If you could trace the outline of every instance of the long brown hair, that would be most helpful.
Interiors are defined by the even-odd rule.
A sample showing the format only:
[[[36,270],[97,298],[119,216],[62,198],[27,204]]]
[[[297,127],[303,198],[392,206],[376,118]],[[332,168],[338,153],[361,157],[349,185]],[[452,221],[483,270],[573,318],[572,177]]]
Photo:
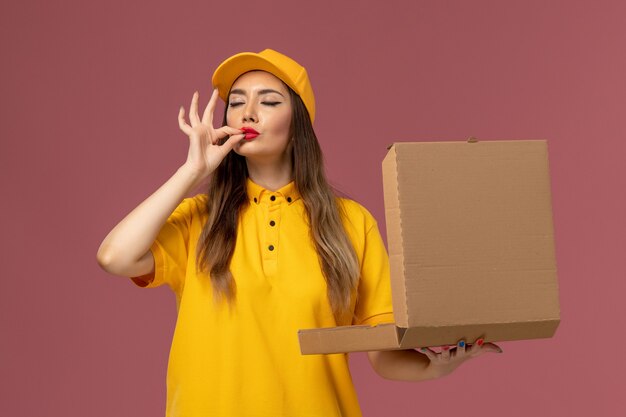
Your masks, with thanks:
[[[322,271],[327,283],[329,302],[337,319],[349,311],[351,292],[357,288],[360,266],[354,249],[341,220],[345,213],[325,175],[322,152],[305,106],[300,98],[287,84],[292,105],[292,116],[289,133],[291,140],[288,150],[291,155],[292,170],[295,184],[304,205],[312,241],[315,245]],[[236,283],[229,269],[237,237],[237,225],[240,213],[249,203],[246,187],[248,173],[245,157],[231,151],[213,173],[208,186],[206,211],[208,217],[199,239],[195,266],[204,272],[209,271],[215,300],[225,298],[231,302],[236,296]],[[227,124],[229,95],[224,113],[223,126]]]

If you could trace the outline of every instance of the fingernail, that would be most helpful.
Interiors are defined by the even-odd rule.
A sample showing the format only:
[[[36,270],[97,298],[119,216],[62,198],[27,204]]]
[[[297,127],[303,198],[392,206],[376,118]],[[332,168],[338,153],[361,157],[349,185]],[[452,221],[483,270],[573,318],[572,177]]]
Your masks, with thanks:
[[[419,351],[425,352],[428,350],[424,347],[423,347],[419,349],[421,350]]]
[[[458,345],[459,347],[463,347],[465,346],[465,342],[463,341],[459,341]]]
[[[484,342],[484,339],[481,338],[477,340],[476,344],[479,344],[477,345],[482,346]]]
[[[450,347],[449,346],[445,346],[441,349],[443,350],[447,350],[446,351],[450,349]]]

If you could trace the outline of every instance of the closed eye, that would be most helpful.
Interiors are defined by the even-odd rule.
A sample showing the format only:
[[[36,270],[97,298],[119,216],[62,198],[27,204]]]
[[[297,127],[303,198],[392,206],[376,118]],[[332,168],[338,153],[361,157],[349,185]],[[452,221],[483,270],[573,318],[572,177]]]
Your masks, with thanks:
[[[281,103],[282,102],[263,102],[261,103],[267,105],[271,106],[275,106]],[[237,103],[229,103],[229,106],[232,107],[236,107],[244,103],[239,102]]]

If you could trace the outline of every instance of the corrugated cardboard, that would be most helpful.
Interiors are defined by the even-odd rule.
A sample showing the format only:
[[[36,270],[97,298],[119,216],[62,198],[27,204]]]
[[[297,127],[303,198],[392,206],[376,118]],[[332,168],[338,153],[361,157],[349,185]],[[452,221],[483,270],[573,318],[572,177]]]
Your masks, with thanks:
[[[445,142],[406,142],[392,144],[383,162],[384,197],[395,323],[375,326],[348,326],[298,331],[302,354],[402,349],[430,346],[453,345],[463,338],[470,343],[483,336],[486,342],[553,337],[560,322],[557,275],[555,257],[547,142],[543,140],[523,140],[481,141],[471,138],[467,141]]]

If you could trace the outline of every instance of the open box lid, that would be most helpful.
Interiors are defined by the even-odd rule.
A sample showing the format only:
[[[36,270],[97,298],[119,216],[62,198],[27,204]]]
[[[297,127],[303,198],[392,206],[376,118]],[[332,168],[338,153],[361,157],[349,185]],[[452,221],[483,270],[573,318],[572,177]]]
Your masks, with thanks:
[[[543,140],[476,141],[472,138],[466,142],[411,142],[393,143],[383,162],[383,182],[393,305],[395,323],[376,326],[344,326],[335,328],[301,330],[299,334],[302,353],[326,353],[415,347],[454,344],[464,336],[469,343],[481,336],[487,341],[528,339],[552,336],[560,321],[553,229],[547,142]]]

